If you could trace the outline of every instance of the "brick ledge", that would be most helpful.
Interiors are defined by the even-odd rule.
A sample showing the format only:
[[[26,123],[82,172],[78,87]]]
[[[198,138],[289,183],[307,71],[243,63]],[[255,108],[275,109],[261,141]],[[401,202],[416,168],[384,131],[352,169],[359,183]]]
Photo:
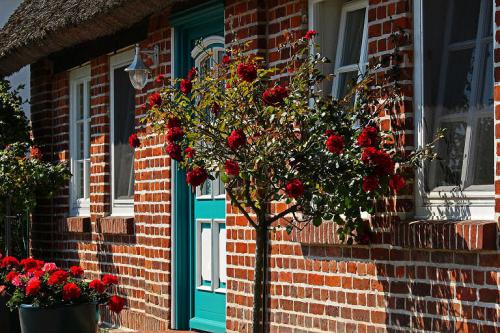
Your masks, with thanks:
[[[129,217],[109,216],[107,217],[98,218],[97,222],[98,232],[105,234],[128,235],[134,234],[134,217]]]
[[[90,233],[91,231],[91,220],[89,216],[75,216],[73,217],[68,217],[65,222],[65,223],[62,224],[62,232],[77,233]]]

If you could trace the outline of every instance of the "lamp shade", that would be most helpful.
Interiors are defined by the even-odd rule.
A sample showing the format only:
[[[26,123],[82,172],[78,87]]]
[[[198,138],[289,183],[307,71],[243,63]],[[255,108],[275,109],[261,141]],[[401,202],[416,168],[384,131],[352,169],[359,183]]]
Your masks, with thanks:
[[[140,50],[139,46],[136,46],[136,50],[134,58],[132,63],[124,70],[129,73],[129,77],[132,84],[134,88],[139,90],[144,88],[147,83],[148,78],[150,70],[143,62],[140,55]]]

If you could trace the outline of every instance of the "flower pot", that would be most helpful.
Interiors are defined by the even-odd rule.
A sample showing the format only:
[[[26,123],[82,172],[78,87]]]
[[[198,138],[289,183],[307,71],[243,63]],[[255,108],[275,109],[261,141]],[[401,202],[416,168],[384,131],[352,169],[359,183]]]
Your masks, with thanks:
[[[18,312],[16,311],[11,311],[6,305],[8,299],[4,296],[0,296],[0,331],[7,333],[19,333],[21,332],[20,328]]]
[[[97,333],[96,304],[88,303],[82,304],[61,306],[50,308],[40,308],[29,305],[21,305],[19,309],[19,314],[22,333],[65,333],[69,332],[74,333]]]

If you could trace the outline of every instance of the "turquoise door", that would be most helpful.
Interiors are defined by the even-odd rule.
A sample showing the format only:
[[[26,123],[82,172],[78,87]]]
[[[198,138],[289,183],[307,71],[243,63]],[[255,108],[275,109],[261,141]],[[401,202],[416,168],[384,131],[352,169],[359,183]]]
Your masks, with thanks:
[[[175,316],[177,323],[176,327],[180,329],[187,328],[207,332],[225,332],[226,322],[226,237],[225,214],[225,195],[223,184],[217,179],[208,181],[193,192],[185,184],[185,173],[178,170],[174,176],[175,190],[175,221],[176,283]],[[185,76],[190,68],[196,66],[202,76],[214,63],[221,60],[224,50],[224,26],[222,1],[213,1],[204,5],[176,15],[170,19],[175,33],[174,47],[175,71],[177,77]]]

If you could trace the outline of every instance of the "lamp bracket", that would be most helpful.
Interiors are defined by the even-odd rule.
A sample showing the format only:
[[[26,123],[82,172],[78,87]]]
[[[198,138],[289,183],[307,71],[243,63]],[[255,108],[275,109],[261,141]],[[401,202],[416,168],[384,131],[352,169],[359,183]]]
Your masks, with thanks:
[[[140,49],[140,53],[143,54],[147,55],[152,59],[153,63],[153,64],[156,68],[159,64],[159,52],[160,50],[159,45],[155,45],[152,49]]]

